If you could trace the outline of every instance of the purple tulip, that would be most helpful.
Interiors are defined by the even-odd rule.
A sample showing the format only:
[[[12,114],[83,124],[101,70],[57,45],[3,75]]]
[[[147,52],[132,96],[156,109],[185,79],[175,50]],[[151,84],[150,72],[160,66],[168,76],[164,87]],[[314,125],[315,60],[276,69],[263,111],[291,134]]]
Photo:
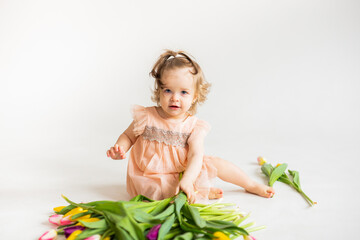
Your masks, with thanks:
[[[68,238],[73,232],[77,230],[81,230],[81,231],[85,230],[85,227],[78,225],[74,226],[72,226],[70,227],[64,228],[64,233],[66,238]]]
[[[156,225],[150,229],[150,230],[146,236],[147,239],[150,240],[157,240],[159,230],[161,226],[161,224],[157,224],[159,225]]]

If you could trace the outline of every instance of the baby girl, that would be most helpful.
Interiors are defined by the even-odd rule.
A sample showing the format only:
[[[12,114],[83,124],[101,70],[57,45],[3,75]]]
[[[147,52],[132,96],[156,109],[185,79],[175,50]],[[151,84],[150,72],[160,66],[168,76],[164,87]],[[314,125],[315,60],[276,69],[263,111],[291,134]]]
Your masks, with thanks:
[[[198,105],[204,103],[208,94],[210,85],[205,79],[202,70],[196,61],[188,54],[182,51],[176,52],[167,50],[159,57],[150,74],[156,80],[152,99],[157,105],[152,107],[134,106],[133,111],[133,121],[129,126],[120,136],[114,146],[107,151],[107,156],[117,160],[126,158],[126,154],[131,148],[127,172],[127,190],[131,197],[141,194],[149,198],[158,200],[170,197],[177,194],[180,189],[185,192],[191,204],[199,200],[222,198],[223,190],[211,187],[211,179],[216,177],[239,186],[252,193],[269,198],[274,194],[273,188],[256,182],[251,179],[237,166],[230,162],[218,157],[204,155],[204,139],[210,128],[209,124],[195,116]],[[181,173],[183,173],[181,179],[179,179]]]

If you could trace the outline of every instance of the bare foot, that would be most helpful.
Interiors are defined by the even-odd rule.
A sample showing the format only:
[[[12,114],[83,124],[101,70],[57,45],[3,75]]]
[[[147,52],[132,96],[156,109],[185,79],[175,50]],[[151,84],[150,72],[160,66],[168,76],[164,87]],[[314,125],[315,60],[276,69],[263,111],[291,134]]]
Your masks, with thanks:
[[[223,197],[223,190],[219,188],[210,188],[210,191],[208,197],[210,199],[218,199]]]
[[[265,184],[254,183],[254,185],[253,186],[246,189],[246,191],[250,192],[251,193],[256,194],[263,197],[268,198],[272,197],[275,193],[274,189],[271,187],[264,185]]]

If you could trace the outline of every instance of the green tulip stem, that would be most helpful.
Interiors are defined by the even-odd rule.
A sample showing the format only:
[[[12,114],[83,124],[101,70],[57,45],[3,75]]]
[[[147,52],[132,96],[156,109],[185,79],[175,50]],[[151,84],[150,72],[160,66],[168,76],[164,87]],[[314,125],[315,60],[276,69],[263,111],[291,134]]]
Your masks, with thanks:
[[[247,232],[250,232],[248,233],[252,232],[264,229],[267,227],[265,226],[257,226],[259,227],[254,227],[247,229],[246,228]]]
[[[104,215],[103,212],[99,211],[95,209],[92,208],[94,207],[90,207],[83,204],[78,204],[74,202],[73,202],[63,195],[61,196],[70,204],[74,206],[83,208],[84,209],[89,210],[95,213],[103,216]]]
[[[315,202],[314,202],[304,193],[300,187],[296,185],[292,182],[289,182],[288,185],[289,185],[295,189],[297,191],[309,202],[311,206],[315,205]]]

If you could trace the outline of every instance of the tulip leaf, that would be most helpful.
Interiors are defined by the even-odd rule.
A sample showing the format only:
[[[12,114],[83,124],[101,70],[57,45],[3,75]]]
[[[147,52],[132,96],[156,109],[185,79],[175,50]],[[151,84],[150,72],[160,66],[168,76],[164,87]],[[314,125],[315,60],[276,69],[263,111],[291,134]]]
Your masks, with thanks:
[[[152,227],[154,225],[147,223],[138,223],[139,227],[141,228],[142,232],[146,232],[144,231]]]
[[[107,224],[105,220],[106,219],[101,219],[101,220],[93,222],[86,222],[88,221],[79,220],[79,222],[83,224],[86,227],[91,229],[106,228],[107,228]]]
[[[174,204],[169,205],[163,212],[162,212],[157,215],[156,214],[156,218],[162,220],[166,218],[173,213],[174,213],[175,209],[175,208]]]
[[[123,215],[124,213],[125,208],[124,208],[122,203],[120,202],[109,202],[107,203],[99,204],[95,206],[94,205],[94,209],[102,211],[106,211],[118,214]]]
[[[172,227],[173,223],[174,225],[175,219],[175,215],[173,212],[173,214],[169,216],[161,226],[158,233],[158,238],[156,239],[160,240],[164,239],[164,238],[168,233]]]
[[[87,211],[88,212],[82,212],[71,216],[71,220],[76,220],[78,218],[83,217],[91,214]]]
[[[164,238],[164,240],[175,239],[173,238],[181,234],[182,232],[183,234],[183,230],[178,226],[179,227],[173,227]]]
[[[291,186],[293,186],[293,183],[289,178],[286,173],[284,173],[279,177],[278,181],[282,182]]]
[[[136,221],[140,223],[145,223],[158,224],[162,222],[157,218],[157,217],[147,213],[141,210],[136,209],[132,211],[133,216]]]
[[[156,215],[163,211],[164,209],[168,207],[169,203],[173,200],[172,196],[171,198],[168,198],[160,201],[160,203],[156,205],[156,206],[150,213],[150,214],[155,216]]]
[[[273,170],[274,169],[272,165],[267,163],[264,163],[261,167],[262,172],[267,176],[270,177],[271,174]]]
[[[206,221],[206,223],[207,227],[220,229],[224,229],[230,227],[237,227],[234,223],[226,221],[218,220],[208,220],[210,221]]]
[[[212,235],[210,234],[205,230],[201,229],[200,229],[196,226],[186,221],[182,221],[184,222],[180,222],[180,227],[186,232],[191,232],[203,234],[210,236]]]
[[[77,207],[73,205],[68,205],[68,206],[64,208],[60,211],[59,210],[58,214],[63,215],[64,215],[68,212]]]
[[[201,217],[199,212],[198,209],[189,205],[185,205],[185,206],[189,211],[193,220],[198,227],[202,228],[206,226],[206,223],[204,219],[202,218]]]
[[[95,201],[87,203],[82,204],[90,207],[93,207],[99,205],[105,204],[108,203],[112,204],[113,203],[117,203],[113,201],[105,200],[107,201]]]
[[[299,188],[301,188],[300,184],[299,173],[298,171],[292,170],[288,170],[288,171],[293,178],[293,183]]]
[[[99,228],[97,229],[87,229],[80,233],[75,239],[76,240],[80,239],[84,239],[97,234],[101,235],[107,231],[107,228]]]
[[[181,208],[183,207],[187,200],[187,198],[185,194],[186,193],[180,192],[175,199],[175,211],[179,221],[181,224],[182,218],[180,212]]]
[[[118,239],[137,239],[137,234],[128,217],[120,216],[116,214],[110,212],[104,211],[104,215],[107,219],[110,226],[113,231]],[[145,239],[143,238],[142,238],[140,239]]]
[[[144,233],[142,232],[140,227],[133,218],[131,214],[124,208],[123,204],[119,203],[118,204],[119,210],[117,215],[116,213],[118,212],[103,211],[103,212],[106,217],[108,221],[113,223],[112,227],[114,232],[119,234],[121,233],[120,228],[124,228],[129,233],[132,238],[141,240],[144,239]]]
[[[231,222],[219,220],[211,220],[206,222],[207,224],[206,228],[210,230],[212,230],[212,232],[219,231],[219,230],[229,232],[227,233],[234,234],[234,235],[238,232],[242,234],[243,235],[249,235],[249,233],[243,228],[238,226]]]
[[[227,231],[230,233],[234,233],[237,231],[241,233],[241,234],[248,235],[249,233],[243,228],[238,226],[231,222],[219,220],[212,220],[205,222],[207,223],[207,227],[213,229],[214,231],[223,230]]]
[[[127,240],[133,240],[135,239],[131,237],[128,232],[123,229],[124,228],[118,227],[120,228],[115,228],[114,230],[116,238],[116,239]]]
[[[145,196],[141,195],[137,195],[137,196],[131,199],[130,201],[138,202],[149,201],[147,202],[151,202],[155,201]]]
[[[271,173],[269,180],[269,186],[271,186],[272,187],[275,182],[283,175],[287,167],[287,165],[288,164],[284,163],[280,165],[274,168],[274,169]]]
[[[187,232],[185,233],[175,237],[174,240],[189,240],[193,239],[193,234],[191,232]]]

